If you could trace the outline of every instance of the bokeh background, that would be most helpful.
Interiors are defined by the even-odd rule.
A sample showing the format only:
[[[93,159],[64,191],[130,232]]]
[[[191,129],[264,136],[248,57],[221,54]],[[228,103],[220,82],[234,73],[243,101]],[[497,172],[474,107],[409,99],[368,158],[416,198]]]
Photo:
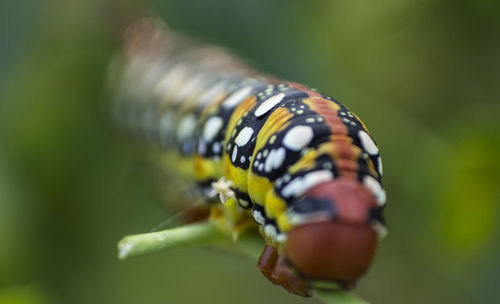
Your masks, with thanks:
[[[283,78],[309,84],[342,101],[365,121],[381,148],[384,159],[384,182],[388,195],[387,217],[390,233],[382,243],[374,266],[355,292],[372,303],[498,303],[500,296],[500,81],[500,7],[497,1],[480,0],[366,1],[308,1],[154,0],[145,2],[81,0],[27,1],[3,0],[0,9],[0,303],[316,303],[288,294],[265,280],[255,268],[255,262],[222,253],[200,249],[182,249],[119,262],[116,257],[116,241],[126,234],[149,231],[172,214],[168,196],[158,190],[158,169],[146,159],[144,150],[136,147],[113,130],[106,107],[105,73],[108,61],[119,46],[118,32],[124,21],[142,11],[150,11],[164,18],[173,29],[227,46],[259,68]]]

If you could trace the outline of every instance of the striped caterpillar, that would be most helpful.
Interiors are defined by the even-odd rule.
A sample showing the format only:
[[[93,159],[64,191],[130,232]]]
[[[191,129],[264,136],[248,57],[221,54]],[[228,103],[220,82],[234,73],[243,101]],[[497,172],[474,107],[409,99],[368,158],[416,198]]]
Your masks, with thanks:
[[[194,181],[210,212],[209,219],[222,231],[236,238],[247,229],[258,228],[266,244],[257,266],[269,280],[298,295],[309,296],[314,286],[333,286],[350,289],[368,269],[374,257],[379,237],[386,233],[383,214],[386,198],[381,184],[382,166],[379,150],[363,122],[339,102],[303,85],[261,74],[243,64],[231,54],[216,46],[197,44],[168,30],[159,20],[144,19],[131,26],[127,32],[124,50],[119,63],[121,69],[114,79],[113,115],[118,125],[160,147],[163,154],[174,155],[178,173]]]

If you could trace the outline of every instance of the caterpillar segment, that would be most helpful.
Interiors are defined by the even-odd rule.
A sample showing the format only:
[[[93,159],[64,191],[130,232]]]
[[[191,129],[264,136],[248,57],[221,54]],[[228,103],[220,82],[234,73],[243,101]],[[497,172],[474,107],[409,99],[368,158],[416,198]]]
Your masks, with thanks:
[[[358,280],[368,269],[374,257],[378,241],[386,232],[383,214],[386,198],[382,185],[382,164],[378,147],[362,121],[339,102],[303,85],[260,74],[242,63],[223,49],[210,45],[199,45],[171,32],[158,22],[146,19],[141,21],[129,30],[124,53],[113,106],[115,119],[119,125],[157,145],[169,161],[169,167],[197,185],[200,195],[210,208],[210,220],[235,239],[246,229],[259,229],[266,244],[257,266],[269,280],[295,294],[309,296],[313,287],[353,288]]]

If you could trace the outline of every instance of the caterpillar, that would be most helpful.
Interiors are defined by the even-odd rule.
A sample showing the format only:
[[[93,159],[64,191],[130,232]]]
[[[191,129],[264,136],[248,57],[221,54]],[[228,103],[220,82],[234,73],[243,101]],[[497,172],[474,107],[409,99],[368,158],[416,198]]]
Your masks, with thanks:
[[[257,267],[272,282],[298,295],[309,296],[314,286],[351,289],[372,264],[379,238],[386,233],[383,211],[387,199],[382,184],[382,163],[378,147],[361,119],[336,100],[304,85],[279,79],[259,72],[245,65],[229,52],[217,46],[196,43],[171,31],[158,19],[143,19],[130,26],[126,33],[124,50],[115,62],[120,68],[112,80],[114,92],[112,113],[118,125],[133,135],[159,147],[162,154],[174,156],[176,174],[184,176],[196,185],[199,194],[210,210],[209,219],[222,231],[236,238],[247,229],[258,229],[266,243]]]

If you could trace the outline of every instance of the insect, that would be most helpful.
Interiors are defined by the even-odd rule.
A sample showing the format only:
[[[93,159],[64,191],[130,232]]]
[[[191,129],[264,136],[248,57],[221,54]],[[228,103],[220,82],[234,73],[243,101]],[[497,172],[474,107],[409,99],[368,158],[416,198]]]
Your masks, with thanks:
[[[378,148],[363,122],[341,103],[306,86],[259,73],[243,64],[228,52],[216,46],[196,43],[169,30],[159,20],[143,19],[129,28],[123,54],[117,64],[121,70],[114,79],[115,94],[113,112],[116,122],[130,132],[161,148],[162,153],[174,157],[175,171],[195,182],[200,195],[210,208],[209,218],[221,230],[236,238],[247,229],[258,228],[266,243],[257,266],[269,280],[298,295],[309,296],[313,287],[324,286],[351,289],[368,269],[374,257],[379,238],[385,234],[384,210],[386,198],[382,185],[382,163]]]

